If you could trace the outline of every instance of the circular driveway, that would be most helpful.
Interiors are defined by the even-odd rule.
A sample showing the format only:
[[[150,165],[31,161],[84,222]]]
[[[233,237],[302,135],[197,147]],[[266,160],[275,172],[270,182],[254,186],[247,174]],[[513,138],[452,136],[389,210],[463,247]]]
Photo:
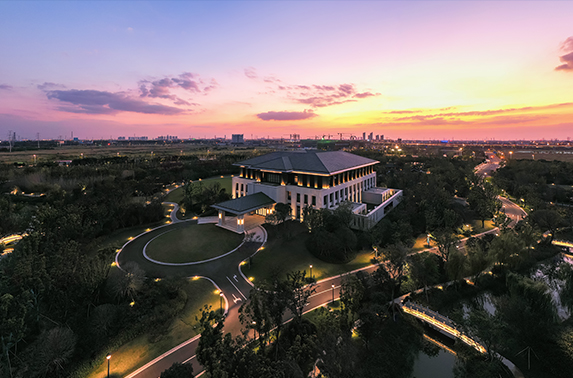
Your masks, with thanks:
[[[160,265],[174,266],[183,265],[195,265],[215,260],[226,256],[236,251],[245,241],[245,237],[217,227],[213,224],[189,224],[188,222],[187,227],[169,228],[153,238],[144,246],[143,253],[144,257],[150,261]]]
[[[116,257],[116,262],[120,268],[128,262],[133,262],[146,272],[147,276],[153,278],[161,278],[170,276],[179,277],[205,276],[217,280],[217,278],[225,277],[224,272],[231,268],[236,269],[241,262],[256,252],[262,241],[245,241],[237,248],[215,259],[211,259],[190,264],[162,264],[151,261],[145,257],[143,252],[147,244],[159,236],[167,232],[184,228],[197,224],[197,220],[188,220],[174,223],[157,228],[142,234],[125,244]]]

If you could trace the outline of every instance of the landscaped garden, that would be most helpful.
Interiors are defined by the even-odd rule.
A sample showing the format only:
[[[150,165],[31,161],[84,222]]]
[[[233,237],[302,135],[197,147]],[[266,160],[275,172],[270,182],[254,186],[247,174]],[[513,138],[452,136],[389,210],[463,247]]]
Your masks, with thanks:
[[[116,349],[111,351],[112,356],[110,370],[113,377],[123,377],[167,351],[198,334],[196,326],[196,316],[200,317],[203,306],[209,305],[216,309],[220,299],[211,282],[203,279],[189,279],[182,288],[188,297],[182,312],[171,322],[167,332],[154,342],[150,342],[151,333],[145,333]],[[89,378],[103,378],[107,376],[107,360],[103,359],[101,364],[88,375]]]
[[[210,186],[218,182],[223,190],[224,188],[227,193],[232,193],[232,176],[218,176],[205,179],[195,180],[193,181],[192,185],[199,185]],[[172,202],[181,204],[183,200],[184,196],[184,187],[180,185],[179,187],[169,192],[163,200],[166,202]]]
[[[260,282],[278,277],[282,279],[286,278],[286,273],[294,271],[307,271],[307,277],[310,277],[310,265],[312,265],[312,277],[317,280],[341,274],[370,265],[370,261],[374,256],[374,251],[359,251],[351,261],[341,264],[330,263],[320,260],[309,252],[305,244],[310,235],[305,225],[294,220],[278,226],[265,226],[268,233],[268,241],[263,250],[259,251],[242,269],[244,274],[254,278],[254,282]],[[290,229],[285,233],[285,227]]]
[[[170,263],[176,263],[195,262],[205,260],[219,256],[228,252],[238,247],[241,243],[243,239],[243,235],[237,234],[212,224],[190,224],[186,227],[178,228],[174,230],[167,231],[151,241],[146,248],[146,252],[149,257],[158,261]]]

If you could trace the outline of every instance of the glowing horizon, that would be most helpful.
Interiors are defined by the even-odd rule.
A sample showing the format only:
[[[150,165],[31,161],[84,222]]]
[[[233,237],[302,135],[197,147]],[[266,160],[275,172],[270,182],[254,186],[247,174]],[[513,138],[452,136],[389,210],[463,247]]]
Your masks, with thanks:
[[[405,139],[565,139],[573,135],[573,32],[569,25],[573,7],[571,2],[393,1],[375,2],[265,2],[257,1],[211,2],[30,2],[0,1],[0,68],[0,139],[5,139],[9,129],[24,138],[54,138],[72,133],[82,139],[169,135],[197,138],[242,134],[246,137],[283,137],[294,133],[313,138],[329,135],[361,136],[363,132]]]

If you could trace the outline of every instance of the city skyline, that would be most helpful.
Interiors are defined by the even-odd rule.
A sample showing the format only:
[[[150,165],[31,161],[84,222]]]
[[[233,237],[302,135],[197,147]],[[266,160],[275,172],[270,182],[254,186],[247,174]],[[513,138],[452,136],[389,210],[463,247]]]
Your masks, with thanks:
[[[568,139],[573,129],[573,101],[570,94],[573,81],[573,32],[569,25],[573,7],[571,2],[436,2],[432,1],[378,2],[96,2],[5,2],[0,3],[0,68],[0,140],[11,129],[23,138],[54,138],[72,133],[81,139],[133,136],[178,135],[181,139],[238,135],[281,138],[295,133],[305,137],[343,134],[345,139],[371,132],[390,138],[417,139]]]

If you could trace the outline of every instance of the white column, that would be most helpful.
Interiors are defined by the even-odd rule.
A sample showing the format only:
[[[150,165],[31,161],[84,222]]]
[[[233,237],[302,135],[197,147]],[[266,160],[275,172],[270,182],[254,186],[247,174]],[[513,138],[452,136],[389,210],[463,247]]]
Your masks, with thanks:
[[[244,214],[242,214],[237,216],[237,229],[238,233],[243,233],[244,231]]]

